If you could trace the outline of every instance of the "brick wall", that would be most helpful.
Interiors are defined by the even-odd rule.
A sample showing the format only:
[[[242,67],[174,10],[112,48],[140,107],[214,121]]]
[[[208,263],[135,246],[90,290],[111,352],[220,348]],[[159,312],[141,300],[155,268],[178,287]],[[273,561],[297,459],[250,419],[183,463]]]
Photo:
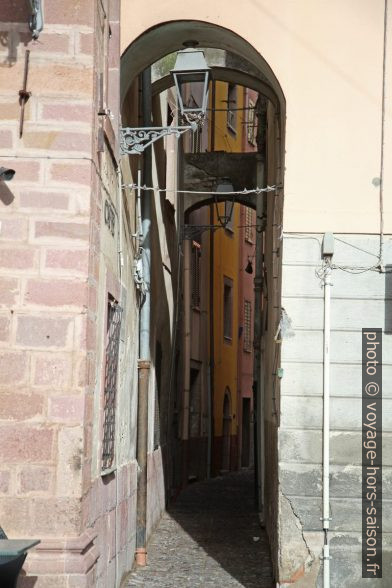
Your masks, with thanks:
[[[44,3],[44,29],[36,42],[32,40],[28,27],[28,3],[5,0],[2,4],[0,30],[3,42],[0,47],[0,165],[17,171],[11,183],[0,182],[0,457],[0,523],[10,537],[39,537],[43,543],[27,559],[26,572],[38,578],[35,587],[54,585],[63,587],[95,585],[94,565],[100,553],[93,541],[99,530],[92,531],[96,521],[88,518],[85,504],[90,498],[93,481],[91,476],[93,396],[96,383],[97,309],[102,201],[99,145],[104,141],[116,153],[118,119],[96,116],[101,104],[100,73],[105,70],[110,89],[103,103],[118,115],[119,26],[119,2],[110,2],[111,13],[102,13],[101,3],[90,0],[64,2],[57,0]],[[27,88],[31,95],[26,105],[22,137],[19,133],[20,110],[18,90],[22,90],[26,51],[30,51]],[[100,54],[109,19],[112,36],[105,56]],[[110,508],[98,511],[103,519]]]

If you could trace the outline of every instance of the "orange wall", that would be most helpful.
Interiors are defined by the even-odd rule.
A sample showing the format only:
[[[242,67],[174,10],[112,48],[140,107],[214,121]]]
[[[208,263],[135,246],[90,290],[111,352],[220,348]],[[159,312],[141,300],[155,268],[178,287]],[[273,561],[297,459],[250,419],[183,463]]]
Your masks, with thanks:
[[[235,434],[237,430],[237,363],[238,341],[238,261],[238,233],[228,231],[224,229],[220,229],[215,232],[214,243],[214,359],[215,366],[214,371],[214,433],[217,437],[222,434],[224,393],[227,387],[231,390],[231,407],[232,425],[231,434]],[[224,339],[223,328],[223,302],[224,280],[225,275],[233,281],[232,328],[232,336],[231,341]],[[233,225],[239,225],[239,206],[235,204],[233,212]],[[224,211],[224,205],[220,203],[219,208],[222,215]],[[215,212],[215,224],[219,222]]]

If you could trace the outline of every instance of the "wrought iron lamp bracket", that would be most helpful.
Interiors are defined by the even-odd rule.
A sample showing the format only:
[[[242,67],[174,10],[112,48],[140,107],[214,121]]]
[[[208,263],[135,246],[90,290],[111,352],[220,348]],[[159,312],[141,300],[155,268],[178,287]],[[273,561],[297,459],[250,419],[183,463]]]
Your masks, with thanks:
[[[29,28],[32,34],[33,39],[37,40],[41,31],[43,30],[43,13],[42,0],[29,0],[30,8],[31,10],[29,22]]]
[[[120,149],[121,155],[128,154],[140,154],[154,142],[166,136],[173,135],[179,138],[181,135],[190,130],[194,132],[197,130],[198,126],[196,122],[194,122],[187,126],[174,127],[151,127],[135,128],[125,127],[121,128]]]

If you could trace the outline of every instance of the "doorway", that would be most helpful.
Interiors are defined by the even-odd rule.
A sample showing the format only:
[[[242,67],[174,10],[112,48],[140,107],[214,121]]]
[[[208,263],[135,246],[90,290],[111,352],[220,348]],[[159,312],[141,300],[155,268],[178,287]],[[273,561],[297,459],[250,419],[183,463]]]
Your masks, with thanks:
[[[231,431],[231,425],[232,421],[230,403],[230,391],[226,389],[223,406],[223,416],[222,439],[222,464],[221,471],[224,472],[230,471],[230,467]]]

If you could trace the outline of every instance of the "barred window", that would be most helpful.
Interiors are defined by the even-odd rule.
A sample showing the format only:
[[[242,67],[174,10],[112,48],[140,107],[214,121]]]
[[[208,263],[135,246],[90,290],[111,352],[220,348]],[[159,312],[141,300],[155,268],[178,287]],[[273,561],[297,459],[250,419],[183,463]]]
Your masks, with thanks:
[[[251,338],[251,302],[245,299],[244,304],[244,328],[243,349],[247,352],[251,352],[251,347],[252,343]]]
[[[200,243],[194,241],[192,242],[191,263],[191,302],[193,308],[200,308],[200,282],[201,278],[200,273],[200,267],[201,247]]]
[[[249,242],[253,242],[253,235],[254,237],[253,228],[254,230],[253,223],[253,211],[250,207],[246,207],[245,212],[245,240]]]
[[[115,424],[117,380],[120,334],[122,310],[118,303],[110,294],[108,299],[107,320],[107,341],[105,355],[105,372],[104,395],[104,412],[103,435],[102,460],[102,471],[112,468],[114,461],[115,435]]]

